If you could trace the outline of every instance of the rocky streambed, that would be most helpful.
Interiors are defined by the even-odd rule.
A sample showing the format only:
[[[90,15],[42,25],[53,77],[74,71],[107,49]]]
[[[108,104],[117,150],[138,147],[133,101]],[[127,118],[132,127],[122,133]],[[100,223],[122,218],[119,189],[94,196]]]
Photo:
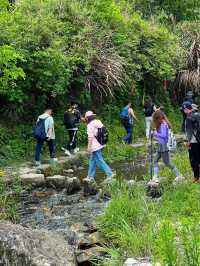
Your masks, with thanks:
[[[19,218],[16,225],[5,221],[0,221],[0,265],[11,266],[60,266],[64,265],[75,266],[87,266],[94,265],[93,260],[104,255],[103,245],[104,241],[95,224],[96,217],[101,214],[109,202],[109,198],[102,197],[99,193],[86,194],[82,180],[86,174],[86,168],[83,162],[84,154],[80,154],[71,158],[61,157],[56,165],[50,165],[45,162],[39,170],[30,164],[32,163],[27,163],[15,169],[11,168],[7,170],[6,182],[11,183],[16,176],[19,176],[22,184],[25,188],[20,195],[20,203],[17,211]],[[139,164],[131,162],[125,162],[123,163],[115,163],[112,167],[116,169],[118,174],[123,175],[129,179],[134,171],[144,171]],[[100,172],[97,172],[98,185],[103,181],[104,177]],[[140,163],[144,164],[144,160]]]
[[[56,165],[43,164],[42,169],[37,169],[28,163],[25,164],[16,169],[11,168],[7,169],[7,175],[4,182],[11,183],[15,176],[19,176],[21,183],[25,188],[20,195],[20,203],[17,210],[19,218],[16,225],[6,221],[0,221],[0,266],[68,266],[89,266],[94,265],[93,260],[102,256],[105,254],[103,248],[104,241],[95,224],[96,217],[101,214],[109,202],[109,198],[102,197],[99,193],[92,195],[86,195],[82,180],[86,174],[86,168],[83,162],[86,154],[83,153],[66,160],[66,157],[61,157]],[[137,161],[114,163],[113,167],[119,175],[127,179],[132,179],[130,184],[133,185],[138,176],[142,179],[143,175],[147,173],[146,163],[148,158],[140,157]],[[97,176],[98,183],[102,183],[103,177],[98,171]]]

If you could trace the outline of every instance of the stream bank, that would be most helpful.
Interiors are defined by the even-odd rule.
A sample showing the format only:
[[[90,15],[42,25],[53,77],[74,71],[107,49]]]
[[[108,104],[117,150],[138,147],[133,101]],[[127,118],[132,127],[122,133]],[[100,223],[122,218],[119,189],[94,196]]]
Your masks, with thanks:
[[[11,225],[9,237],[6,239],[4,234],[0,234],[0,240],[2,259],[2,265],[17,266],[48,265],[52,266],[67,265],[53,259],[54,257],[51,252],[46,252],[39,248],[36,239],[29,236],[36,231],[36,235],[44,232],[44,240],[48,235],[46,243],[53,242],[54,236],[59,238],[62,243],[67,249],[61,257],[66,256],[72,266],[76,265],[89,266],[93,265],[92,260],[104,254],[102,247],[103,243],[102,236],[98,233],[98,229],[95,223],[96,217],[101,214],[109,202],[109,198],[101,198],[98,194],[85,197],[83,187],[82,180],[85,176],[86,168],[84,164],[84,160],[86,153],[71,158],[61,157],[58,165],[51,166],[44,163],[41,169],[37,169],[27,162],[18,169],[8,169],[9,174],[6,179],[9,184],[16,174],[20,176],[22,184],[25,185],[25,189],[20,193],[20,201],[17,212],[19,228],[18,225]],[[141,156],[137,161],[125,162],[116,162],[111,166],[116,168],[117,174],[126,179],[131,179],[135,181],[142,179],[147,170],[146,165],[148,157]],[[12,239],[21,239],[18,235],[18,228],[21,235],[26,235],[28,231],[28,240],[32,238],[31,243],[33,249],[39,252],[36,257],[41,257],[41,261],[35,262],[35,259],[31,257],[29,251],[26,250],[26,245],[29,245],[26,240],[22,245],[25,249],[16,250],[12,245],[16,246]],[[102,175],[97,172],[97,181],[99,185],[103,179]],[[8,252],[11,258],[13,253],[13,259],[6,261]],[[44,258],[41,256],[45,256],[45,264],[41,264]],[[2,227],[9,227],[6,223]],[[20,261],[16,261],[20,254]],[[49,244],[49,249],[54,248]],[[24,241],[20,240],[21,244]],[[21,258],[24,258],[24,262]]]

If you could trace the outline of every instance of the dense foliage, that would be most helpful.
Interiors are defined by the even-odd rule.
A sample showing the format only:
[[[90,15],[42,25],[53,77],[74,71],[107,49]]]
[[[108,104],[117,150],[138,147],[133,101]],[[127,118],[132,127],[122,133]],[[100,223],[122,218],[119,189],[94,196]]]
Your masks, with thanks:
[[[149,9],[149,2],[140,0],[135,1],[97,0],[93,1],[89,0],[84,1],[80,0],[69,1],[59,0],[49,0],[45,1],[35,0],[17,0],[10,6],[7,0],[2,0],[0,11],[0,97],[1,107],[6,107],[10,110],[11,115],[41,109],[48,103],[56,103],[56,106],[63,106],[71,97],[83,104],[89,104],[100,99],[106,101],[113,97],[118,101],[137,95],[141,97],[145,94],[158,95],[163,88],[163,80],[173,81],[176,73],[181,67],[184,59],[184,52],[179,39],[169,25],[171,12],[180,21],[185,19],[192,12],[193,8],[198,8],[198,3],[191,4],[192,1],[187,1],[180,10],[180,0],[175,5],[170,1],[151,1],[151,14],[145,14]],[[166,19],[162,21],[161,12]]]

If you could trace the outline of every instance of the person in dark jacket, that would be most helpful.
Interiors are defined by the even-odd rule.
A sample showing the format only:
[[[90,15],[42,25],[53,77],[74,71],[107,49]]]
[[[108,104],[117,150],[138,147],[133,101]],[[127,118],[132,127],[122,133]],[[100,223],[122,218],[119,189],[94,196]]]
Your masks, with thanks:
[[[182,132],[185,132],[185,121],[187,116],[184,111],[182,107],[183,105],[184,101],[185,103],[186,101],[192,103],[190,104],[194,104],[193,93],[192,91],[188,91],[184,99],[183,100],[182,106],[181,105],[181,110],[183,118],[182,125]]]
[[[197,105],[193,106],[193,104],[189,101],[184,101],[182,105],[183,110],[186,115],[185,126],[185,130],[187,141],[187,145],[189,153],[190,162],[193,172],[194,175],[193,182],[200,182],[200,114],[196,111]]]
[[[64,125],[68,132],[69,138],[68,144],[64,147],[62,147],[62,149],[65,153],[65,154],[69,156],[72,154],[70,153],[75,153],[79,151],[79,149],[77,146],[77,133],[79,128],[81,117],[80,110],[79,112],[78,105],[75,103],[71,103],[70,107],[67,110],[64,114]]]

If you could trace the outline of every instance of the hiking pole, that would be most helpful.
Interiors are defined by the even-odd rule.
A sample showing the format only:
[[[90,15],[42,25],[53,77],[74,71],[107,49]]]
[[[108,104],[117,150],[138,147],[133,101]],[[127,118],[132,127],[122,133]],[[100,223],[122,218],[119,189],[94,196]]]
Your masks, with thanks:
[[[150,177],[152,181],[153,175],[153,133],[151,128],[150,131]]]

